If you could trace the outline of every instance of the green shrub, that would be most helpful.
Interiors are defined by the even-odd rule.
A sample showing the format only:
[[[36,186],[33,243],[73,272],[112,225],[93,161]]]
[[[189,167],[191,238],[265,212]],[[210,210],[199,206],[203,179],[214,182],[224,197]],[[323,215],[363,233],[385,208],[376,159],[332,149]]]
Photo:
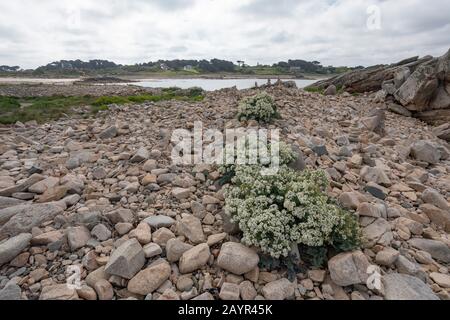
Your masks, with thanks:
[[[340,207],[330,198],[324,192],[328,185],[328,181],[323,171],[309,171],[299,172],[282,165],[276,175],[265,176],[261,174],[261,166],[254,165],[252,166],[236,166],[232,185],[226,188],[226,203],[225,210],[239,226],[243,234],[242,243],[259,247],[263,253],[267,254],[274,258],[287,257],[293,244],[318,249],[332,247],[339,251],[351,250],[359,246],[360,241],[358,224],[354,215]]]
[[[265,92],[263,92],[253,96],[244,98],[239,105],[238,110],[238,117],[239,121],[255,120],[266,123],[270,123],[274,118],[279,118],[279,114],[276,106],[273,99],[270,95]]]

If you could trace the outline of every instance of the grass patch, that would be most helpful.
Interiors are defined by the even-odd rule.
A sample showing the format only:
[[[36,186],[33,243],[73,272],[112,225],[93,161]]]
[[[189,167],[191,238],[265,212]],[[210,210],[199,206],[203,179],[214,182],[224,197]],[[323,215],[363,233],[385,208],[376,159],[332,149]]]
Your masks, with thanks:
[[[109,110],[109,105],[121,105],[133,103],[156,102],[170,100],[176,100],[194,102],[202,101],[204,99],[203,92],[196,89],[186,90],[173,89],[164,91],[159,95],[154,95],[148,94],[128,96],[105,96],[99,97],[85,96],[65,97],[61,96],[18,98],[14,97],[0,97],[0,124],[13,124],[19,121],[24,122],[35,120],[40,123],[52,120],[56,120],[66,115],[73,114],[76,107],[86,107],[84,116],[94,115],[101,111]]]
[[[324,93],[324,89],[323,89],[316,87],[307,87],[303,89],[307,92],[314,93],[324,94],[322,93]]]

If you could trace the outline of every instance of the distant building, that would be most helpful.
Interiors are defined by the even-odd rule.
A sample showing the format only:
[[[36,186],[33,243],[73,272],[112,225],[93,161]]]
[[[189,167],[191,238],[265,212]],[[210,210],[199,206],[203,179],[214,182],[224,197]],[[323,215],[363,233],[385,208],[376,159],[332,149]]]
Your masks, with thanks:
[[[160,65],[160,69],[164,71],[167,71],[171,69],[164,63],[161,63]]]
[[[183,70],[186,71],[190,71],[194,70],[194,67],[191,65],[188,65],[184,66]]]

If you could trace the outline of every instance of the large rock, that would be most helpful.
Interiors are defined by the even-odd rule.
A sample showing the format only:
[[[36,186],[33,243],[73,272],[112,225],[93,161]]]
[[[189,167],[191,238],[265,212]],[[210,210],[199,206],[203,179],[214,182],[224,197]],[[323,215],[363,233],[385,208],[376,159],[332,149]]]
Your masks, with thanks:
[[[22,252],[25,248],[29,246],[32,235],[27,233],[23,233],[8,240],[1,244],[0,245],[0,265],[9,262]]]
[[[148,159],[150,155],[148,150],[144,147],[140,147],[135,154],[131,159],[130,161],[134,163],[137,163],[142,162]]]
[[[371,224],[364,228],[362,232],[366,247],[370,248],[374,246],[374,245],[378,243],[387,244],[383,236],[391,231],[391,226],[388,221],[382,218],[379,218]]]
[[[105,216],[109,219],[111,223],[115,224],[120,223],[129,223],[133,222],[134,218],[133,212],[129,209],[122,208],[106,213]]]
[[[450,82],[450,48],[449,50],[446,54],[439,58],[436,69],[437,75],[438,78],[442,81],[446,82]]]
[[[65,284],[56,284],[58,285],[47,286],[42,288],[42,291],[40,295],[39,300],[78,300],[78,295],[75,289],[74,288],[70,288]]]
[[[446,123],[433,129],[433,133],[439,138],[448,141],[450,141],[450,123]]]
[[[13,193],[18,193],[27,191],[29,187],[30,187],[40,181],[45,179],[45,177],[39,174],[34,174],[19,184],[14,186],[5,188],[1,190],[0,191],[0,196],[9,197],[11,197]]]
[[[445,263],[450,263],[450,248],[444,243],[440,241],[425,239],[419,238],[415,238],[408,241],[408,244],[417,249],[425,251],[429,253],[435,259]]]
[[[39,194],[43,194],[47,189],[52,188],[58,185],[60,179],[56,177],[49,177],[29,187],[28,191],[34,193]]]
[[[229,242],[222,245],[217,261],[218,266],[223,269],[237,275],[241,275],[249,272],[256,268],[259,262],[259,256],[251,249],[239,243]]]
[[[179,260],[185,252],[193,248],[193,246],[187,243],[185,243],[180,240],[176,238],[175,238],[168,240],[166,246],[166,252],[167,258],[169,262],[175,262],[179,261]]]
[[[21,289],[17,284],[13,283],[8,283],[4,288],[0,290],[0,301],[7,301],[22,300],[21,296],[22,294]]]
[[[426,162],[430,164],[437,164],[441,158],[441,154],[439,150],[435,145],[428,141],[421,140],[414,143],[411,147],[411,153],[414,158],[420,161]]]
[[[39,226],[43,223],[53,219],[59,214],[63,213],[64,209],[59,203],[47,203],[45,204],[29,204],[21,205],[0,210],[0,225],[3,225],[0,229],[0,239],[10,236],[14,236],[21,233],[27,233],[34,227]]]
[[[66,165],[67,169],[71,170],[75,169],[79,167],[85,163],[92,161],[94,155],[91,151],[85,150],[79,150],[71,153],[69,158],[66,162]]]
[[[391,181],[383,169],[378,167],[372,167],[366,166],[361,169],[360,176],[367,182],[374,182],[374,183],[386,186],[390,186],[392,184]]]
[[[129,281],[128,286],[128,291],[137,294],[144,296],[154,292],[156,290],[170,277],[171,271],[170,265],[166,261],[162,260],[161,262],[156,263],[148,268],[141,271]]]
[[[179,268],[180,272],[184,274],[193,272],[199,269],[204,266],[208,262],[210,255],[210,251],[209,247],[205,242],[183,253],[179,263]]]
[[[331,85],[327,87],[324,92],[324,95],[329,96],[336,95],[337,93],[337,89],[335,85]]]
[[[26,203],[25,201],[13,198],[8,197],[4,197],[0,196],[0,210],[3,209],[10,207],[17,206]]]
[[[436,76],[434,67],[430,65],[422,65],[413,73],[397,91],[394,95],[397,100],[398,101],[409,110],[418,111],[422,111],[429,103],[435,91],[439,87],[439,82]]]
[[[433,205],[429,204],[424,204],[419,207],[419,208],[422,212],[426,214],[431,221],[439,227],[443,229],[447,232],[450,232],[450,211],[444,210],[441,209]]]
[[[450,206],[449,204],[443,195],[441,195],[438,191],[434,189],[428,188],[423,192],[422,196],[422,200],[426,203],[431,204],[441,209],[449,212],[450,214]]]
[[[390,65],[381,65],[350,71],[332,78],[320,81],[309,86],[311,88],[326,90],[331,84],[350,93],[378,92],[374,98],[375,102],[384,99],[389,110],[407,116],[413,116],[434,125],[444,124],[450,122],[450,75],[449,71],[450,57],[450,50],[444,56],[437,58],[426,56],[420,59],[415,57]]]
[[[284,300],[289,299],[294,297],[295,291],[295,285],[285,278],[278,280],[269,283],[264,286],[262,290],[263,297],[267,300]]]
[[[115,137],[118,135],[118,131],[116,126],[110,126],[104,130],[99,134],[99,138],[104,140],[105,139],[110,139]]]
[[[119,276],[126,279],[130,279],[144,266],[145,262],[145,254],[142,247],[136,239],[130,239],[124,243],[118,248],[113,252],[104,270],[109,274]]]
[[[72,251],[75,251],[85,246],[91,237],[90,231],[85,227],[84,226],[80,226],[78,227],[72,227],[68,229],[67,234],[67,238],[69,246]]]
[[[385,133],[385,114],[384,110],[378,109],[374,109],[368,117],[365,117],[360,120],[362,128],[363,128],[376,133],[382,135]]]
[[[354,251],[356,252],[342,253],[336,256],[329,260],[328,264],[328,268],[330,272],[331,278],[335,284],[343,287],[352,285],[357,284],[363,284],[367,282],[368,276],[367,270],[370,264],[364,254],[360,251]]]
[[[179,230],[179,232],[188,238],[192,243],[197,244],[205,242],[205,236],[203,230],[201,221],[197,218],[191,215],[186,215],[180,222],[178,226]]]
[[[384,285],[385,293],[385,299],[388,300],[440,300],[433,292],[430,287],[421,280],[413,276],[403,274],[393,273],[383,277],[382,281]]]
[[[149,224],[151,228],[158,229],[163,227],[170,228],[174,223],[175,225],[175,220],[172,218],[167,216],[161,215],[154,215],[156,216],[151,216],[145,219],[144,220],[145,223]]]

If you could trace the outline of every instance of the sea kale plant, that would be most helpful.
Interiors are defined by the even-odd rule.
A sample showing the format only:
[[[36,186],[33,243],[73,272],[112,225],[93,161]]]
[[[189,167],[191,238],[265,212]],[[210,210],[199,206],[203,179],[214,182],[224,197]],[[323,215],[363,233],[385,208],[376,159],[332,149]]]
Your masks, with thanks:
[[[262,175],[261,165],[239,165],[234,168],[235,174],[226,190],[226,203],[225,210],[239,226],[243,234],[242,242],[250,246],[255,246],[260,248],[262,252],[276,259],[288,256],[293,245],[297,245],[301,248],[312,249],[308,252],[322,252],[330,247],[338,251],[346,251],[356,249],[360,244],[360,235],[358,223],[355,216],[342,208],[324,192],[329,184],[324,171],[308,171],[299,172],[283,164],[276,175]]]
[[[226,163],[227,158],[226,149],[223,155],[224,164],[219,167],[219,171],[222,175],[222,179],[220,181],[221,185],[231,182],[236,173],[236,168],[237,166],[236,161],[238,157],[238,153],[245,152],[244,156],[247,157],[249,156],[249,152],[258,152],[258,150],[252,150],[249,146],[248,139],[244,150],[235,150],[234,155],[234,163]],[[277,142],[278,146],[279,165],[287,165],[296,161],[299,155],[293,151],[291,147],[285,143],[281,141]],[[268,167],[271,165],[272,158],[271,157],[273,148],[272,143],[266,145],[267,151],[266,153],[267,157],[265,158],[258,156],[257,160],[259,168]]]
[[[279,114],[273,98],[268,94],[265,91],[254,96],[244,98],[239,105],[238,110],[238,117],[239,121],[243,121],[254,120],[265,123],[270,123],[274,118],[279,118]]]

